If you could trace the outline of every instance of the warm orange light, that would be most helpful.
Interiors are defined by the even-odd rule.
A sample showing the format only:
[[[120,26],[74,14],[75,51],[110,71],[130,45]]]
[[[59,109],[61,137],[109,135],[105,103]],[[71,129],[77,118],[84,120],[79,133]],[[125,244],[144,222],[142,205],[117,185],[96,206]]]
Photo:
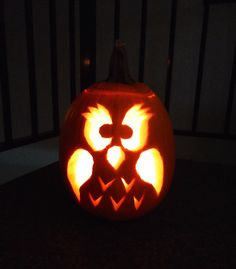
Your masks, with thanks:
[[[144,193],[141,198],[139,200],[134,196],[133,195],[135,209],[138,210],[141,205],[144,198]]]
[[[158,150],[154,148],[152,148],[141,153],[136,165],[136,170],[142,180],[148,183],[152,184],[158,194],[160,193],[163,183],[163,175],[164,171],[163,162],[162,158]]]
[[[89,67],[91,63],[90,58],[86,58],[88,57],[84,58],[83,63],[85,67]]]
[[[76,195],[78,200],[80,200],[80,189],[83,184],[88,180],[89,180],[92,174],[93,170],[93,165],[94,163],[92,155],[87,151],[83,149],[77,149],[72,155],[69,160],[68,162],[67,169],[67,176],[74,191]]]
[[[108,145],[111,143],[112,138],[105,138],[100,135],[99,130],[102,125],[108,124],[112,124],[111,116],[110,115],[108,110],[103,106],[97,103],[97,107],[88,107],[89,110],[90,111],[82,114],[86,119],[84,130],[84,135],[88,143],[94,151],[98,151],[102,150]]]
[[[101,178],[102,177],[98,177],[99,181],[100,184],[103,191],[104,192],[111,186],[114,181],[114,179],[109,182],[105,184]]]
[[[102,196],[100,196],[96,199],[95,200],[89,192],[89,197],[94,207],[97,207],[99,204],[102,198]]]
[[[125,159],[125,155],[121,148],[122,147],[116,146],[114,146],[110,148],[109,149],[107,152],[107,158],[108,162],[112,165],[113,168],[117,170],[121,164]]]
[[[134,178],[129,184],[123,179],[125,178],[121,178],[123,184],[127,193],[130,191],[134,184],[135,180]]]
[[[111,197],[110,197],[113,207],[115,211],[119,211],[118,210],[124,201],[125,199],[125,197],[121,198],[119,202],[117,202]]]
[[[142,104],[137,104],[130,108],[126,114],[122,122],[122,125],[127,125],[132,129],[133,133],[131,137],[127,139],[121,139],[122,145],[127,149],[131,151],[137,151],[143,148],[146,143],[148,135],[148,121],[152,116],[152,114],[148,112],[148,108],[142,108]]]

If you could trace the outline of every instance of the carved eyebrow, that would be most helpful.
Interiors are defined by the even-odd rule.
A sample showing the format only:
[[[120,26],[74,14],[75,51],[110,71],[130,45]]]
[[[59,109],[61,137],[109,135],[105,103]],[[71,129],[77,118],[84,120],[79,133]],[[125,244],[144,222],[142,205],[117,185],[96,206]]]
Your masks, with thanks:
[[[148,120],[154,115],[148,111],[151,109],[147,108],[142,108],[143,104],[137,104],[130,108],[125,115],[124,120],[123,118],[122,124],[126,124],[129,125],[127,123],[132,121],[134,119],[141,121],[146,120]]]
[[[127,149],[133,151],[137,151],[144,147],[146,143],[148,135],[148,123],[149,119],[153,116],[153,114],[149,112],[149,108],[142,108],[143,104],[137,104],[133,106],[127,111],[127,112],[122,122],[122,125],[127,125],[132,129],[133,133],[131,137],[127,139],[121,139],[122,145]]]
[[[84,138],[85,136],[87,142],[93,150],[98,151],[103,150],[107,145],[111,143],[112,138],[106,138],[102,137],[99,131],[101,126],[105,124],[112,124],[112,120],[108,110],[103,106],[99,104],[95,104],[98,106],[96,107],[91,107],[93,106],[88,107],[88,112],[83,113],[82,116],[84,116],[86,120],[85,122],[84,131]]]
[[[86,112],[82,114],[87,120],[92,121],[99,121],[106,122],[108,124],[112,124],[112,122],[110,114],[108,110],[103,106],[99,104],[97,104],[97,107],[91,107],[93,106],[88,107],[89,112]]]

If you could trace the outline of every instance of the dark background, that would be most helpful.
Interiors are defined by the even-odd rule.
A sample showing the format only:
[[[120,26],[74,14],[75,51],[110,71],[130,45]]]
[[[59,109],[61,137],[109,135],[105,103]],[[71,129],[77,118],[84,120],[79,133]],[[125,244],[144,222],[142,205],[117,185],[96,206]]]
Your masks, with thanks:
[[[0,140],[2,150],[22,144],[57,136],[65,113],[76,94],[93,82],[107,78],[109,59],[115,39],[120,38],[126,45],[131,73],[135,80],[143,80],[157,93],[169,111],[175,131],[178,157],[183,158],[234,164],[236,150],[234,141],[236,132],[235,79],[236,6],[235,1],[169,0],[130,0],[112,1],[108,0],[96,1],[59,0],[23,1],[10,0],[1,2],[1,41],[1,88],[2,92],[0,103]],[[90,67],[84,68],[84,62],[86,58],[90,58]]]
[[[33,142],[44,141],[48,149],[56,142],[48,138],[57,138],[64,115],[74,97],[92,82],[106,79],[109,59],[115,39],[119,38],[126,43],[131,74],[135,80],[147,83],[158,95],[169,111],[175,132],[178,160],[171,190],[161,205],[144,218],[128,222],[113,222],[97,219],[80,210],[67,192],[59,172],[58,162],[0,186],[0,268],[7,268],[171,268],[235,268],[235,230],[233,221],[235,217],[236,109],[235,81],[236,75],[236,1],[202,0],[69,0],[0,0],[0,41],[1,75],[0,116],[1,182],[9,170],[16,171],[19,159],[31,167],[37,160],[38,149],[31,146]],[[11,154],[17,148],[17,159],[12,155],[8,155],[8,167],[4,162],[3,155]],[[31,155],[23,154],[22,145],[30,147]],[[45,151],[43,159],[47,160],[50,151]],[[84,64],[85,59],[91,60],[88,68]]]

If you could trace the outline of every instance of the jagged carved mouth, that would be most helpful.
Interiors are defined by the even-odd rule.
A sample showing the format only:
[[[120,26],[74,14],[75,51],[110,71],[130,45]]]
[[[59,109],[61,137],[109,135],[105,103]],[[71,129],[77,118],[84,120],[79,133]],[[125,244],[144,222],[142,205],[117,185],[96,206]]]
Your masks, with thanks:
[[[111,204],[114,210],[114,211],[118,211],[127,198],[127,194],[130,192],[134,185],[136,180],[135,178],[133,179],[128,183],[126,182],[124,178],[120,178],[120,183],[121,181],[125,192],[124,196],[119,199],[118,200],[111,196],[109,197],[110,199]],[[104,196],[102,195],[101,195],[97,197],[93,197],[93,196],[89,191],[88,195],[91,202],[94,207],[98,207],[101,203],[102,200]],[[101,189],[103,192],[104,193],[111,187],[115,180],[115,179],[112,180],[105,184],[101,177],[98,177],[98,180],[100,184],[101,188]],[[139,199],[137,196],[133,195],[132,196],[134,208],[137,210],[139,209],[142,203],[144,198],[144,193]]]
[[[117,211],[119,210],[122,205],[125,201],[126,200],[126,196],[122,197],[121,199],[117,201],[111,196],[110,199],[112,205],[114,210]],[[133,195],[133,201],[134,207],[137,211],[139,209],[142,203],[144,198],[144,193],[139,199]],[[102,200],[103,196],[103,195],[100,196],[94,199],[90,192],[89,194],[89,197],[91,202],[94,207],[98,207]]]

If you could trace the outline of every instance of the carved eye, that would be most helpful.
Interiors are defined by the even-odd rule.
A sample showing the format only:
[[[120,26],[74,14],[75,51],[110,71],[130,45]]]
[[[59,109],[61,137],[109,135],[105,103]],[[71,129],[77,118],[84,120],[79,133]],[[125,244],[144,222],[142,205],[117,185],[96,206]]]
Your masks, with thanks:
[[[101,126],[99,130],[100,135],[103,137],[108,138],[112,137],[112,125],[108,124],[105,124]]]
[[[125,125],[121,125],[121,127],[119,129],[115,130],[113,130],[113,125],[107,124],[101,126],[99,132],[102,137],[109,138],[114,136],[114,133],[120,137],[126,139],[130,138],[132,136],[133,132],[133,131],[129,126]]]
[[[84,130],[84,135],[87,141],[91,148],[95,151],[100,151],[104,149],[108,145],[111,143],[112,137],[108,135],[109,128],[112,124],[112,120],[108,110],[103,106],[97,103],[97,107],[88,107],[89,112],[84,113],[82,114],[86,119]]]
[[[122,125],[130,127],[132,131],[132,135],[128,138],[122,138],[121,140],[123,147],[131,151],[137,151],[141,149],[145,146],[147,140],[148,134],[148,122],[149,120],[152,116],[152,114],[148,112],[148,108],[142,108],[142,104],[137,104],[130,108],[127,112],[122,122]]]
[[[132,128],[127,125],[122,125],[121,128],[121,132],[120,137],[124,139],[128,139],[129,138],[133,135],[133,132]]]

